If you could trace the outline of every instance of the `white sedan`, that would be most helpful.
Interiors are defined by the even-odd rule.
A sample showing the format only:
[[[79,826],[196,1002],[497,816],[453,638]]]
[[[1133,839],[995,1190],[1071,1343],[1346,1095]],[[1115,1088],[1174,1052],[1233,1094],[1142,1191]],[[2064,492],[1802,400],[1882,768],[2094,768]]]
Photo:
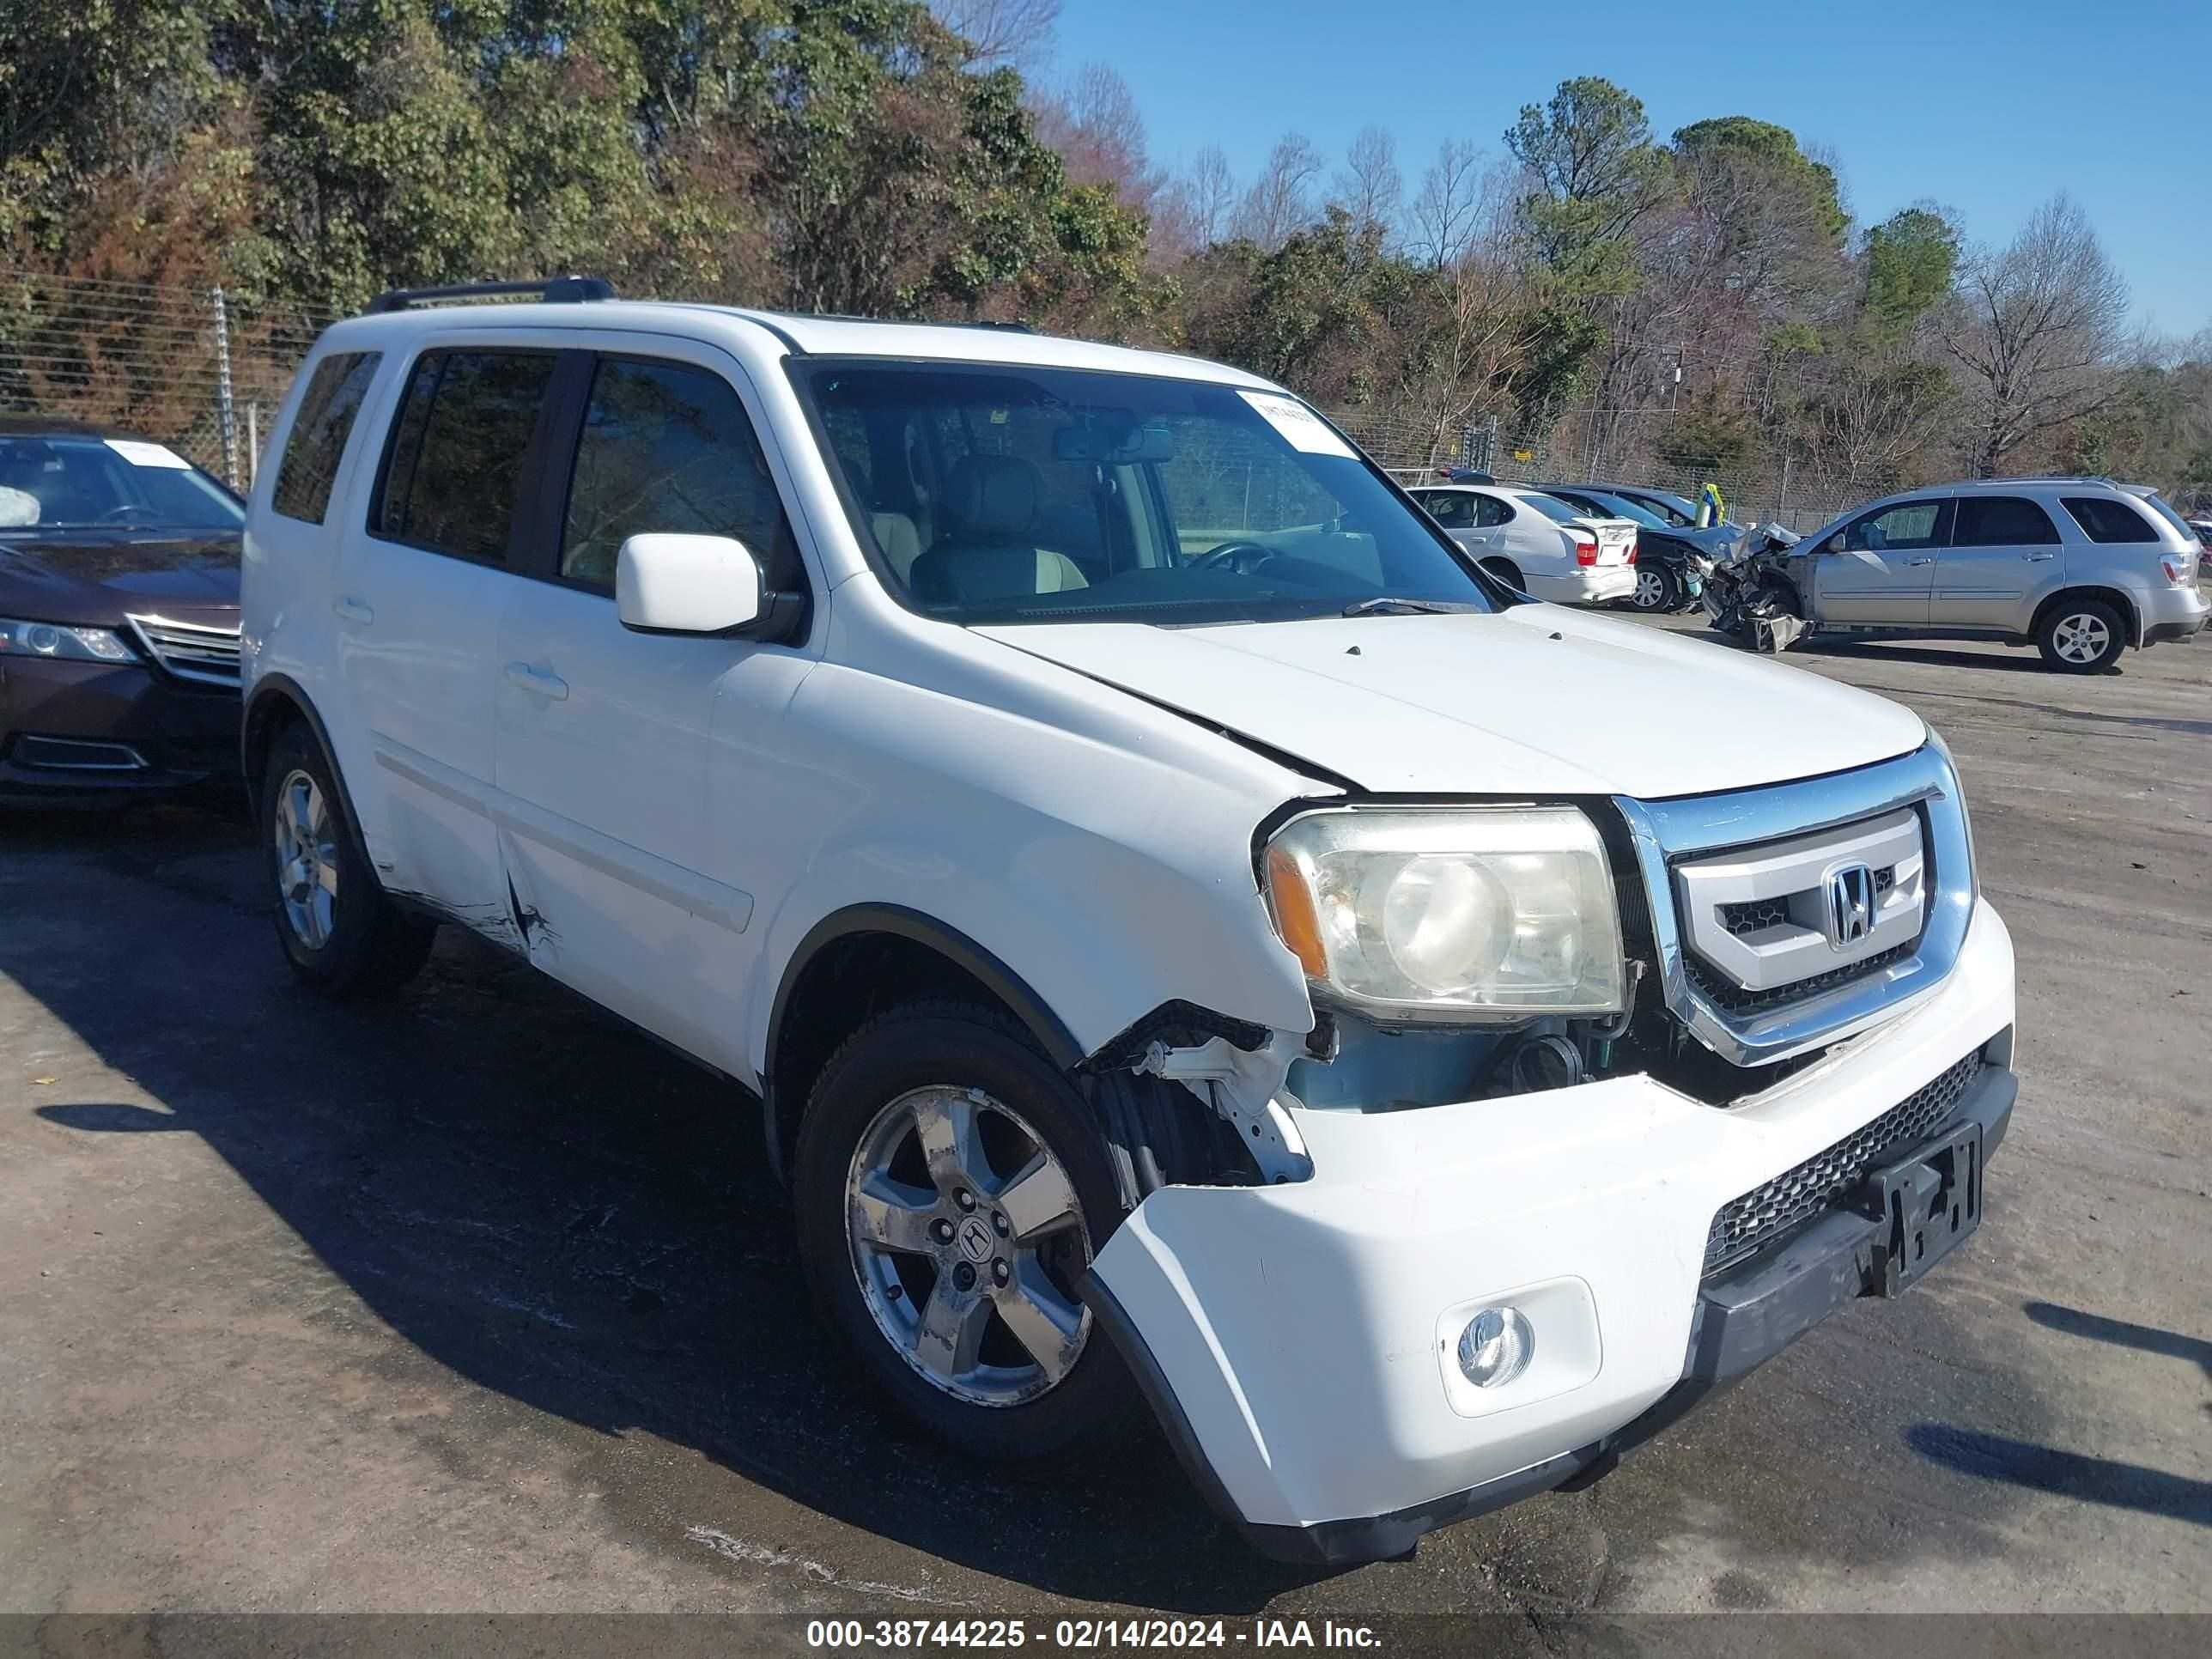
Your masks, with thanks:
[[[1510,585],[1537,598],[1564,604],[1592,605],[1629,597],[1634,593],[1637,526],[1627,519],[1590,517],[1545,494],[1507,486],[1454,485],[1418,488],[1409,493],[1454,540],[1476,555],[1480,564]]]

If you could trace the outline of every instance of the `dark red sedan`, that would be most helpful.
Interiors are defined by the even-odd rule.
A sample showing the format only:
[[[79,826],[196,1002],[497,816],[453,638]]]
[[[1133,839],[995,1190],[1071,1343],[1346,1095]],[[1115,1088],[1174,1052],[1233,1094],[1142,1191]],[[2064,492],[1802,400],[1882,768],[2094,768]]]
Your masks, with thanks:
[[[240,672],[239,562],[245,505],[228,487],[158,442],[102,428],[11,417],[0,420],[0,801],[15,804],[91,804],[178,789],[235,772]]]

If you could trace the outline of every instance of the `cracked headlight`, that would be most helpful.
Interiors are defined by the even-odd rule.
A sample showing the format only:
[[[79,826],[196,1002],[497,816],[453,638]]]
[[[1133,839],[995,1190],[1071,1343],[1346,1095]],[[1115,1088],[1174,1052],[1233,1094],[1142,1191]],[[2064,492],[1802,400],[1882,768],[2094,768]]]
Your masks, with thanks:
[[[1299,958],[1317,994],[1382,1019],[1443,1021],[1617,1012],[1624,1006],[1625,975],[1619,913],[1603,846],[1591,821],[1574,808],[1325,809],[1291,820],[1268,842],[1264,859],[1267,898],[1278,934]]]
[[[125,663],[137,659],[114,633],[106,629],[71,626],[0,617],[0,655],[40,657],[70,660]]]

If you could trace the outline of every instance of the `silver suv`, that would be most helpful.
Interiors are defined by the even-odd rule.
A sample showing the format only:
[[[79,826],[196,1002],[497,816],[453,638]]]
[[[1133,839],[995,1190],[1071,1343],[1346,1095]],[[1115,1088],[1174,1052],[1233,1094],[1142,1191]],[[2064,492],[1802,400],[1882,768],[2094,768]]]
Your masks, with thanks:
[[[2082,477],[1981,480],[1901,493],[1857,509],[1802,542],[1787,563],[1811,635],[1993,639],[2038,647],[2050,667],[2087,673],[2108,667],[2126,647],[2191,640],[2203,628],[2209,607],[2196,586],[2200,546],[2193,531],[2148,487]]]

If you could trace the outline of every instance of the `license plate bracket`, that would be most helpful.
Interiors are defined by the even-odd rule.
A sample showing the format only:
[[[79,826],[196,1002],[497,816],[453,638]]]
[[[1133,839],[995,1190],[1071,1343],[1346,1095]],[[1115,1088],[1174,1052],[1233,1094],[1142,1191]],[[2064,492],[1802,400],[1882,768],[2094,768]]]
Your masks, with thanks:
[[[1864,1293],[1894,1298],[1977,1230],[1983,1209],[1983,1128],[1979,1122],[1967,1122],[1923,1144],[1901,1159],[1869,1172],[1867,1200],[1883,1222],[1865,1261]]]

